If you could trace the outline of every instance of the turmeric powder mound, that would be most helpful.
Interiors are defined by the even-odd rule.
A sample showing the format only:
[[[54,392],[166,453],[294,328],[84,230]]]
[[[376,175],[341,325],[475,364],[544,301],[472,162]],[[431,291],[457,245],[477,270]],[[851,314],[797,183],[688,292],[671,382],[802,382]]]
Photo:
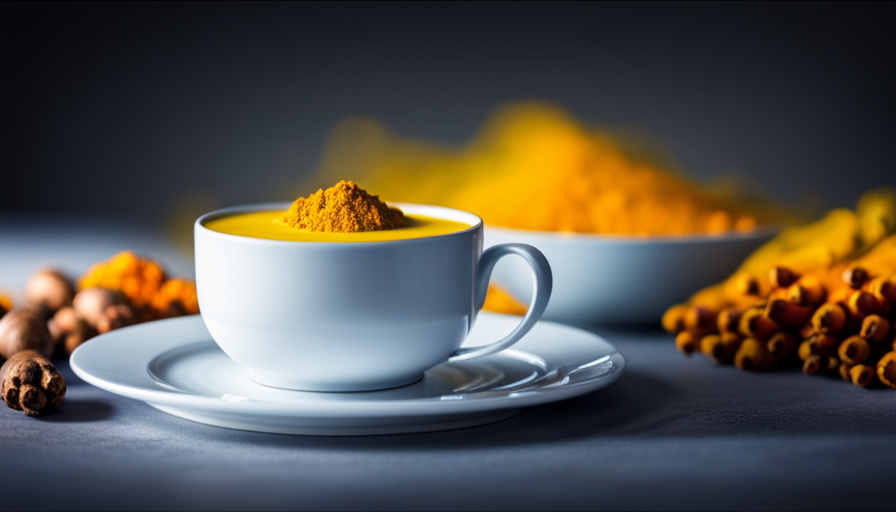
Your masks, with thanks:
[[[187,279],[168,279],[162,267],[153,260],[141,257],[129,251],[122,251],[106,261],[95,264],[78,281],[79,289],[99,287],[122,292],[139,314],[141,321],[167,318],[199,312],[195,282]]]
[[[148,306],[162,286],[166,279],[165,271],[154,261],[140,257],[129,251],[124,251],[114,256],[107,261],[94,264],[78,282],[79,289],[94,287],[100,287],[123,292],[137,308],[142,308]]]
[[[758,225],[778,222],[787,216],[765,205],[761,207],[738,198],[735,187],[725,190],[701,186],[680,176],[670,166],[652,155],[652,148],[623,141],[609,133],[585,126],[557,107],[544,104],[518,103],[496,110],[466,148],[451,148],[394,135],[373,120],[351,119],[337,126],[331,135],[316,183],[327,183],[341,176],[353,176],[394,200],[441,205],[474,212],[488,225],[531,230],[638,236],[712,234],[753,231]]]
[[[295,229],[315,232],[348,233],[387,230],[405,226],[405,217],[400,209],[388,206],[375,195],[371,195],[351,181],[339,181],[336,185],[325,190],[320,190],[306,198],[299,198],[290,207],[282,219],[283,224]]]

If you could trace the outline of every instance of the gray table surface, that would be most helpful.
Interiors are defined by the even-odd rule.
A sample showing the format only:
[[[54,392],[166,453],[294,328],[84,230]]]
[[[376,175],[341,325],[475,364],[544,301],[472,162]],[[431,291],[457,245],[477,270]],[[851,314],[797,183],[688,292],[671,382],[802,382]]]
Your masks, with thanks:
[[[237,431],[198,424],[162,413],[143,403],[111,394],[80,381],[63,360],[57,364],[70,385],[66,402],[58,412],[36,420],[2,407],[0,420],[0,509],[854,509],[896,509],[896,391],[864,390],[832,378],[808,377],[793,369],[761,375],[715,366],[704,358],[686,358],[676,352],[670,336],[654,330],[618,330],[589,328],[616,345],[628,361],[623,376],[609,387],[575,399],[529,409],[514,418],[486,426],[433,433],[342,438],[290,436]],[[0,289],[20,280],[24,267],[39,265],[34,242],[0,226]],[[69,262],[91,259],[109,232],[98,232],[93,244],[57,247],[56,257],[65,256]],[[146,246],[170,255],[169,248],[145,242]]]

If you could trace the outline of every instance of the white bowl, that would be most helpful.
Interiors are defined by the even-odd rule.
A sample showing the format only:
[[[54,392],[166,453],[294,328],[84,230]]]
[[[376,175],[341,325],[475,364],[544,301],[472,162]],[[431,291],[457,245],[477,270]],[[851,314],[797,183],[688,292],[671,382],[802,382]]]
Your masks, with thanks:
[[[543,317],[548,320],[611,325],[657,324],[665,309],[683,301],[702,287],[721,281],[731,274],[748,255],[774,235],[776,230],[759,230],[750,233],[713,236],[703,235],[680,237],[616,237],[582,234],[543,232],[485,226],[485,247],[510,242],[530,244],[541,250],[547,258],[553,271],[553,293]],[[531,274],[527,266],[516,258],[505,258],[495,268],[492,280],[521,302],[528,305],[531,295]]]

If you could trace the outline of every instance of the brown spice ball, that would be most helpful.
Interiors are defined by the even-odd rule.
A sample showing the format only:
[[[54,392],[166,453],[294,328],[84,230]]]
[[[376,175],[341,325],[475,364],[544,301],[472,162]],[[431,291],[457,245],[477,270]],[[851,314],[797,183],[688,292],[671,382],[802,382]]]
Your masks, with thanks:
[[[94,287],[81,290],[75,295],[73,303],[74,309],[81,318],[94,328],[102,321],[109,306],[124,305],[128,305],[128,300],[122,293],[99,287]]]
[[[12,409],[21,411],[30,416],[37,416],[51,411],[59,407],[64,402],[67,387],[64,377],[59,373],[51,362],[36,351],[23,351],[14,355],[0,367],[0,398]]]
[[[75,329],[80,319],[73,307],[66,307],[57,311],[52,320],[59,329],[64,333],[70,332]]]
[[[85,341],[97,334],[97,330],[85,322],[78,314],[73,307],[65,307],[56,312],[53,318],[48,323],[51,334],[53,334],[56,345],[56,351],[55,355],[59,357],[68,357],[72,353],[74,349]]]
[[[17,353],[27,350],[34,350],[46,357],[50,356],[54,347],[53,340],[47,326],[47,322],[43,311],[39,308],[25,306],[13,309],[0,319],[0,357],[8,359]]]
[[[60,345],[58,350],[61,356],[66,357],[70,356],[76,348],[97,334],[97,331],[82,320],[80,320],[76,327],[71,331],[66,334]]]
[[[108,305],[95,326],[97,332],[104,333],[135,323],[135,316],[133,311],[129,305],[124,304]]]
[[[45,306],[52,311],[56,311],[66,306],[71,305],[75,292],[73,285],[64,275],[54,269],[47,269],[35,273],[26,284],[24,292],[25,303]]]
[[[59,328],[53,317],[47,321],[47,327],[53,341],[54,345],[58,346],[59,340],[60,342],[65,334],[63,330]]]

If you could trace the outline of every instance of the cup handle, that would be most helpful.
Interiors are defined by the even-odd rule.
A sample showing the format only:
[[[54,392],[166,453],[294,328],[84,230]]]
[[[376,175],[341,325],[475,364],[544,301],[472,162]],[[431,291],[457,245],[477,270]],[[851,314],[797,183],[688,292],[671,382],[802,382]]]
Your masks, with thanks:
[[[475,303],[476,311],[480,310],[484,304],[492,271],[498,260],[507,255],[517,255],[523,258],[530,267],[534,278],[534,289],[529,307],[520,324],[509,334],[500,340],[485,346],[461,348],[454,352],[448,361],[460,361],[492,354],[508,348],[524,336],[535,324],[543,313],[548,303],[552,289],[552,273],[548,262],[544,255],[536,248],[526,244],[512,243],[493,246],[483,252],[478,264],[475,286]]]

